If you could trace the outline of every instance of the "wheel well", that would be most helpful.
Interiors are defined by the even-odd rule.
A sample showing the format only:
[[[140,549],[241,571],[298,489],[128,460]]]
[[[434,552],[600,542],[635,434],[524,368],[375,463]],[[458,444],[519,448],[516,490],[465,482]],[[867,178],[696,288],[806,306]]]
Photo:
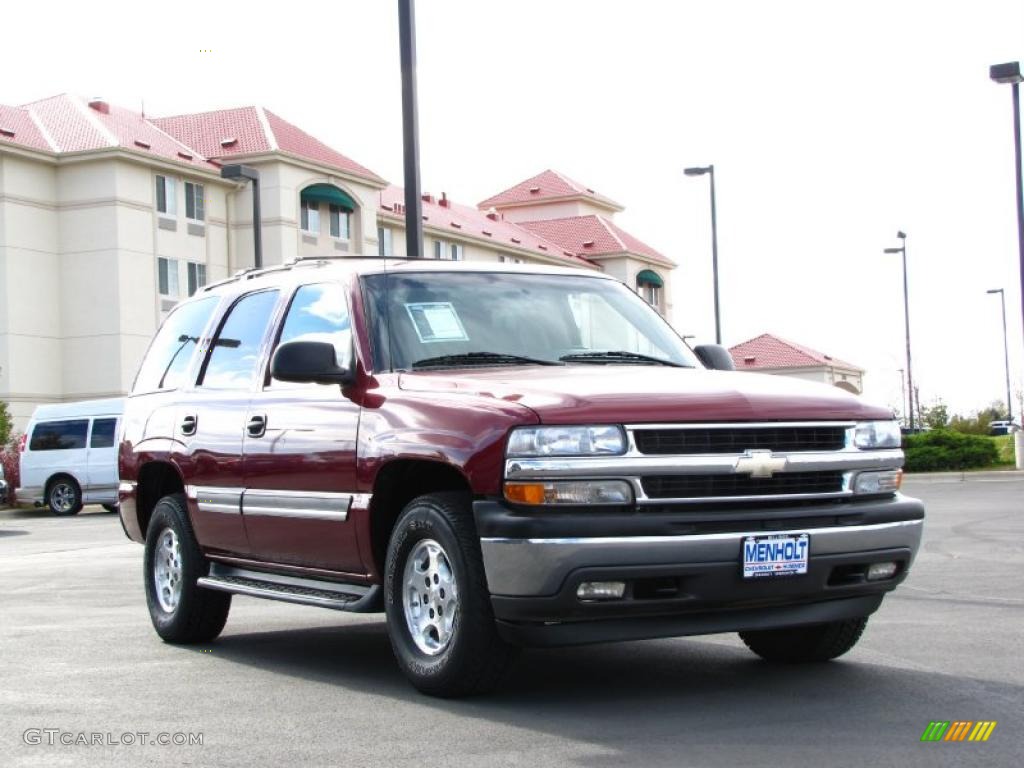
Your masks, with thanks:
[[[70,472],[56,472],[48,478],[44,486],[44,497],[49,495],[49,491],[54,482],[60,478],[68,478],[77,485],[81,493],[81,483]]]
[[[158,501],[166,495],[184,492],[184,484],[177,470],[170,463],[160,462],[152,462],[141,466],[138,476],[136,505],[139,528],[144,538],[145,537],[151,515]]]
[[[398,517],[407,504],[416,497],[430,493],[448,491],[471,491],[468,481],[459,470],[445,463],[425,460],[394,460],[380,469],[375,480],[371,509],[370,525],[373,563],[378,574],[383,574],[387,549],[391,534]]]

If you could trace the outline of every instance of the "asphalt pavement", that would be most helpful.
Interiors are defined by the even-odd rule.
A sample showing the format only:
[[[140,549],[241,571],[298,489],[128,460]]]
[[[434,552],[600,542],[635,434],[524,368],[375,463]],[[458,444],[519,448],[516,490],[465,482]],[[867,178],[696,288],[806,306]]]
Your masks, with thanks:
[[[405,682],[393,660],[382,619],[236,597],[224,635],[209,646],[185,648],[162,644],[151,628],[142,591],[142,548],[125,539],[115,516],[91,507],[75,518],[55,518],[35,509],[0,513],[0,765],[307,766],[722,766],[1021,766],[1024,762],[1024,475],[1009,473],[960,480],[957,476],[907,481],[905,491],[924,499],[928,508],[924,545],[908,580],[873,617],[860,644],[840,661],[809,667],[775,666],[759,661],[732,635],[523,652],[500,691],[485,698],[444,702],[419,695]],[[987,743],[919,741],[932,720],[998,721]],[[157,740],[189,740],[201,744],[152,744]]]

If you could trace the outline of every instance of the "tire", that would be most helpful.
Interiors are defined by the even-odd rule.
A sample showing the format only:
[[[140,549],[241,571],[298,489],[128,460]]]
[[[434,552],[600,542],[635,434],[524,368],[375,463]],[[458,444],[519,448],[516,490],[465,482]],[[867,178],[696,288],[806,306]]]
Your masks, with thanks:
[[[52,513],[56,516],[72,516],[78,514],[82,508],[82,495],[80,487],[73,477],[66,475],[57,475],[48,482],[46,489],[46,502]]]
[[[197,579],[208,574],[210,564],[201,554],[188,518],[185,499],[181,493],[162,497],[156,505],[149,523],[145,540],[144,579],[147,603],[153,625],[158,635],[166,642],[184,644],[208,642],[217,637],[225,625],[231,605],[231,594],[202,588],[196,584]]]
[[[865,629],[868,618],[863,617],[811,626],[744,632],[738,634],[750,650],[767,661],[785,663],[825,662],[843,655],[855,646]]]
[[[425,694],[448,698],[478,694],[493,690],[512,661],[517,650],[498,637],[468,495],[460,493],[439,493],[417,497],[406,506],[395,525],[388,547],[385,569],[385,607],[389,637],[398,664],[413,686]],[[423,630],[414,632],[417,616],[421,617]],[[446,607],[449,615],[441,619]]]
[[[100,506],[102,506],[105,511],[112,514],[117,514],[119,511],[119,504],[104,504]]]

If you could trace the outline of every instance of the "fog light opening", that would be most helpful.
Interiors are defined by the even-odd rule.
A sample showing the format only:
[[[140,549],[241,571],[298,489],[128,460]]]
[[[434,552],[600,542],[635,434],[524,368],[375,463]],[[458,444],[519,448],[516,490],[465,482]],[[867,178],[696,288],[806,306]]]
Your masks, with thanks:
[[[606,582],[584,582],[580,584],[577,590],[577,598],[583,601],[608,600],[620,599],[624,596],[626,584],[620,581],[608,581]]]
[[[867,581],[878,581],[892,578],[898,572],[899,564],[895,562],[882,562],[880,563],[874,563],[869,565],[866,574]]]

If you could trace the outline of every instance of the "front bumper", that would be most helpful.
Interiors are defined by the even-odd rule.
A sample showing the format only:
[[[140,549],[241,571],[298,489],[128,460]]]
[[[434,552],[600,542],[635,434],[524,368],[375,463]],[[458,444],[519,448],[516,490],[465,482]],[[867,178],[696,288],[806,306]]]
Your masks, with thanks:
[[[520,643],[550,645],[731,631],[821,622],[866,615],[877,609],[883,595],[904,580],[920,544],[924,511],[919,501],[899,496],[838,505],[803,506],[797,509],[736,510],[716,516],[717,532],[679,532],[708,530],[708,523],[694,523],[694,513],[580,512],[525,511],[495,500],[476,501],[474,508],[495,616],[505,637]],[[741,575],[741,546],[745,535],[788,532],[810,534],[810,555],[807,575],[746,580]],[[620,600],[580,601],[575,592],[583,581],[625,581],[627,592]],[[864,577],[867,565],[876,562],[898,562],[898,573],[889,580],[868,582]]]

